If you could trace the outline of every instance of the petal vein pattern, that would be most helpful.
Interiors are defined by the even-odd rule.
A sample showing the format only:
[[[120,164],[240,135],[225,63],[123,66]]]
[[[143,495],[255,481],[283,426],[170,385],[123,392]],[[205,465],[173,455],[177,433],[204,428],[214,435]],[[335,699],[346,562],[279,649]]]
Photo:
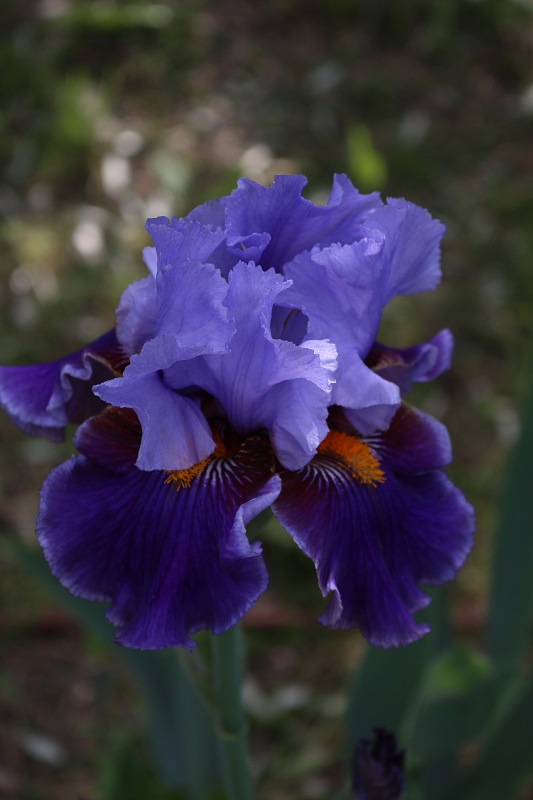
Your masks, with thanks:
[[[427,632],[429,628],[414,621],[412,614],[430,601],[418,588],[421,583],[438,584],[451,579],[464,561],[471,547],[474,521],[472,508],[439,468],[449,461],[449,442],[442,426],[406,406],[402,406],[386,432],[362,441],[344,420],[344,432],[326,438],[314,460],[299,472],[282,472],[282,492],[273,507],[275,514],[300,547],[315,563],[320,588],[324,596],[331,592],[332,598],[320,621],[334,628],[359,627],[371,644],[388,647],[407,644]],[[352,446],[348,445],[346,437],[353,437]]]
[[[94,391],[101,398],[114,406],[132,408],[137,412],[143,429],[143,436],[137,464],[141,469],[181,469],[189,467],[210,455],[215,446],[207,423],[201,411],[198,399],[179,395],[166,385],[162,376],[164,371],[177,362],[189,362],[200,354],[225,352],[235,330],[223,303],[229,287],[217,270],[210,265],[196,263],[189,260],[177,267],[162,267],[157,274],[158,311],[157,322],[157,335],[146,343],[139,354],[133,356],[122,377],[97,386]]]
[[[144,343],[154,337],[157,333],[162,301],[165,302],[165,287],[161,290],[157,283],[162,270],[174,267],[178,270],[185,262],[206,263],[226,236],[223,231],[210,229],[192,220],[169,220],[162,217],[149,220],[146,227],[153,239],[155,248],[144,248],[143,256],[150,275],[128,286],[123,293],[117,311],[117,336],[130,356],[140,351]],[[187,296],[184,287],[179,285],[181,276],[175,280],[180,301],[187,301]]]
[[[332,189],[327,205],[320,206],[302,197],[302,191],[308,180],[302,175],[277,176],[269,187],[263,187],[249,179],[240,179],[236,190],[221,201],[224,207],[227,234],[240,236],[268,231],[271,239],[261,258],[261,265],[266,269],[272,267],[281,272],[284,264],[294,258],[297,253],[310,249],[317,244],[328,245],[334,242],[352,243],[357,235],[357,229],[366,213],[383,205],[378,194],[361,195],[344,175],[335,175]]]
[[[133,465],[140,432],[132,413],[110,409],[81,427],[76,444],[85,454],[74,457],[51,472],[43,488],[37,527],[39,539],[53,572],[72,593],[86,598],[111,601],[108,617],[119,628],[115,641],[130,647],[149,649],[179,646],[195,648],[191,635],[204,627],[218,634],[232,625],[250,608],[269,581],[258,543],[248,543],[244,526],[250,519],[272,503],[280,489],[279,477],[272,474],[273,454],[265,441],[256,436],[244,442],[233,456],[214,457],[185,488],[177,489],[165,482],[166,472],[142,472]]]
[[[285,275],[294,281],[280,299],[279,303],[303,311],[309,319],[307,336],[321,339],[330,335],[338,350],[338,366],[335,385],[332,392],[332,402],[350,410],[352,423],[363,433],[386,428],[399,404],[400,396],[397,387],[368,368],[363,361],[375,339],[384,305],[381,284],[385,264],[383,259],[384,237],[379,231],[363,231],[366,235],[361,240],[349,245],[337,245],[300,254],[285,267]]]
[[[327,340],[309,342],[302,346],[271,338],[270,327],[273,303],[279,294],[290,284],[272,270],[265,272],[251,262],[238,264],[228,276],[229,290],[225,301],[230,319],[237,329],[229,345],[229,352],[223,355],[205,355],[186,363],[180,362],[164,371],[165,384],[178,391],[190,386],[200,387],[217,399],[235,430],[242,436],[264,428],[269,432],[276,455],[283,465],[290,469],[299,468],[311,458],[327,432],[326,416],[336,364],[336,347]]]

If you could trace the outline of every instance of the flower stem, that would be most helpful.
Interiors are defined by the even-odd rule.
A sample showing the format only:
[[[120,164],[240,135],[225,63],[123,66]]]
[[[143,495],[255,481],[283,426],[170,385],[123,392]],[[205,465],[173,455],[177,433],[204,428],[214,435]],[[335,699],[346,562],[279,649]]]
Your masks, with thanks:
[[[246,731],[241,693],[243,645],[239,628],[235,625],[223,634],[212,636],[212,663],[214,702],[222,773],[227,800],[253,800],[255,795],[250,773],[246,739]]]

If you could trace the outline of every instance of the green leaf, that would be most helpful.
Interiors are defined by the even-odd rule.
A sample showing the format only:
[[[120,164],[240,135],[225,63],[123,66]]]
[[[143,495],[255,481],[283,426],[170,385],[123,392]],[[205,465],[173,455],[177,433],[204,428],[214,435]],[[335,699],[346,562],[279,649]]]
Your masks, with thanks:
[[[362,663],[356,673],[351,687],[346,721],[348,753],[350,754],[360,738],[369,736],[374,727],[383,726],[396,733],[401,743],[405,745],[406,732],[403,728],[410,715],[411,704],[415,701],[427,667],[433,655],[446,647],[449,639],[445,590],[439,589],[431,592],[433,600],[425,615],[432,625],[432,631],[422,639],[406,647],[394,649],[368,648]]]
[[[206,798],[219,783],[217,764],[217,745],[210,716],[189,676],[181,666],[175,650],[139,651],[117,646],[112,641],[113,627],[106,621],[104,605],[83,600],[70,594],[52,575],[40,552],[27,547],[16,537],[6,537],[5,541],[24,566],[49,590],[54,599],[77,618],[94,638],[124,662],[137,679],[148,707],[150,733],[154,755],[163,778],[173,788],[187,792],[196,799]]]
[[[506,680],[500,675],[493,673],[489,662],[484,656],[463,645],[457,645],[430,664],[413,711],[409,741],[409,755],[414,761],[425,763],[449,757],[457,758],[459,749],[476,737],[481,738],[485,733],[496,708]]]
[[[99,791],[98,795],[101,800],[147,800],[187,800],[186,796],[164,787],[160,786],[152,765],[149,761],[142,742],[137,735],[129,730],[120,729],[113,731],[105,746],[100,764]]]
[[[517,681],[509,693],[505,710],[499,722],[490,732],[474,767],[470,769],[456,786],[450,786],[449,794],[443,795],[443,800],[487,800],[487,798],[501,798],[507,800],[514,800],[518,797],[525,780],[533,775],[531,722],[533,718],[533,679],[525,681]]]
[[[531,494],[531,477],[533,473],[533,386],[531,386],[523,420],[522,431],[511,458],[506,475],[499,527],[495,543],[489,618],[489,651],[495,663],[502,668],[514,669],[518,666],[528,642],[533,614],[533,504]]]

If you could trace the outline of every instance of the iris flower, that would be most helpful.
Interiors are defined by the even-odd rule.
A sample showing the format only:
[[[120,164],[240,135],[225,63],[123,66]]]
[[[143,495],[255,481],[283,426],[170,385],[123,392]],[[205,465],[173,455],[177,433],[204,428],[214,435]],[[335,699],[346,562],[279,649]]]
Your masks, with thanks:
[[[245,614],[268,584],[260,543],[248,541],[245,525],[268,506],[297,544],[315,563],[320,590],[331,597],[320,621],[334,628],[359,627],[370,643],[383,646],[405,645],[427,632],[429,626],[415,622],[412,614],[430,602],[419,586],[451,580],[472,546],[473,509],[441,470],[452,458],[444,425],[409,406],[402,399],[413,381],[430,381],[450,365],[452,336],[444,329],[431,340],[401,351],[375,341],[383,310],[392,297],[435,288],[440,278],[439,249],[444,227],[421,208],[407,201],[360,194],[345,176],[335,176],[327,205],[316,205],[303,197],[304,176],[280,176],[268,188],[243,179],[229,196],[201,205],[183,219],[152,218],[146,225],[154,246],[143,251],[148,275],[126,288],[118,305],[115,329],[76,353],[42,366],[0,367],[0,404],[24,432],[60,440],[67,422],[81,423],[74,440],[79,454],[51,471],[42,489],[36,532],[52,571],[74,595],[110,602],[108,618],[117,628],[116,641],[133,648],[194,647],[193,634],[203,628],[220,634]]]

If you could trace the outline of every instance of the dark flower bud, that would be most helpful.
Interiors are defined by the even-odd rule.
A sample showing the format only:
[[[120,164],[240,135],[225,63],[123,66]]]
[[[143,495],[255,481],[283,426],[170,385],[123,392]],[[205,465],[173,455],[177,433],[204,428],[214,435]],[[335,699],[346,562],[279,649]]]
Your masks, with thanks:
[[[352,766],[352,779],[353,797],[357,800],[400,800],[404,786],[404,750],[399,750],[394,734],[383,728],[375,728],[373,740],[361,739],[355,749]]]

